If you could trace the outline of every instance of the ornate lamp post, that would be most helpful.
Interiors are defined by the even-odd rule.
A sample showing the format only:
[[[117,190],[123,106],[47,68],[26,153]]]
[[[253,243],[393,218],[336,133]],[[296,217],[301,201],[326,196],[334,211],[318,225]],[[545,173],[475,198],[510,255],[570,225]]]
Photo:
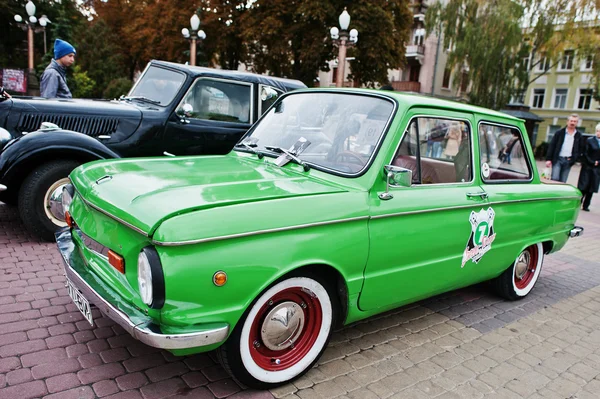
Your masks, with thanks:
[[[343,83],[345,75],[344,70],[346,59],[346,52],[347,48],[352,47],[358,42],[358,31],[355,29],[348,31],[351,18],[346,9],[339,15],[339,21],[340,29],[333,27],[330,29],[330,33],[333,44],[338,47],[339,51],[338,58],[338,66],[336,87],[343,87]]]
[[[33,70],[34,66],[34,32],[44,31],[44,48],[46,52],[46,49],[45,27],[50,21],[44,14],[39,20],[41,27],[34,27],[38,20],[35,16],[36,7],[32,1],[28,1],[25,7],[29,19],[25,20],[19,15],[14,15],[14,19],[20,27],[28,32],[28,66],[29,70]]]
[[[196,42],[198,39],[203,40],[207,37],[203,30],[199,30],[200,23],[200,19],[196,11],[190,19],[190,24],[191,30],[187,28],[183,28],[181,31],[182,35],[191,42],[190,47],[190,65],[196,66]]]

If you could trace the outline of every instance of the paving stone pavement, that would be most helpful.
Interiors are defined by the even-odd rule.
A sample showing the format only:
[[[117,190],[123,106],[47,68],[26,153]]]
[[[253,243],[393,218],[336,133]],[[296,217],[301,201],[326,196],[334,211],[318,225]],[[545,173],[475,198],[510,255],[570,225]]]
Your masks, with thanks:
[[[109,319],[102,317],[95,309],[96,324],[93,328],[83,318],[67,296],[60,257],[53,244],[39,242],[25,231],[15,209],[0,203],[0,399],[35,398],[164,398],[168,397],[253,399],[282,398],[432,398],[600,398],[600,248],[600,201],[595,197],[590,212],[580,214],[579,224],[586,228],[584,236],[570,241],[562,251],[547,257],[538,284],[530,296],[519,302],[507,302],[490,293],[485,284],[451,292],[346,327],[334,333],[330,345],[316,367],[295,382],[271,391],[247,391],[233,381],[217,363],[212,353],[181,357],[139,343]]]

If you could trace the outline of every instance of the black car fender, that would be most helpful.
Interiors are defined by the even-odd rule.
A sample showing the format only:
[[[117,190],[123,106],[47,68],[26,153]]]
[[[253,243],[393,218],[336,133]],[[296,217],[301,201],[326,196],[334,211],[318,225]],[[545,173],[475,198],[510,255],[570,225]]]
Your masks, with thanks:
[[[59,159],[74,160],[83,163],[101,159],[120,158],[120,156],[98,140],[80,133],[64,130],[54,130],[50,131],[37,131],[25,135],[8,143],[0,155],[0,184],[6,185],[8,190],[14,193],[20,186],[24,178],[35,168],[44,163]]]

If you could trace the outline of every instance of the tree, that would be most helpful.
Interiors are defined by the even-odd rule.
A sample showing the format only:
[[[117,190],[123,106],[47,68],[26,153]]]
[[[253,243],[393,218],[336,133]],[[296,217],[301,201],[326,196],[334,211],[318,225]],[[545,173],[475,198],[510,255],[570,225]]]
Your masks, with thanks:
[[[249,11],[241,18],[244,28],[244,35],[247,39],[255,71],[261,73],[268,72],[274,75],[291,77],[302,80],[307,86],[312,86],[320,70],[328,70],[327,61],[335,58],[337,54],[329,38],[329,28],[338,25],[338,17],[346,5],[352,17],[351,27],[360,30],[358,46],[347,55],[356,57],[352,64],[352,74],[360,83],[369,84],[387,81],[387,69],[400,67],[404,61],[404,45],[407,41],[412,23],[412,16],[405,1],[397,0],[384,0],[347,2],[338,0],[330,1],[304,0],[305,1],[259,0],[250,5]]]
[[[560,62],[565,50],[583,48],[590,45],[597,51],[600,41],[593,35],[589,36],[590,27],[597,26],[598,16],[593,0],[496,0],[491,2],[482,0],[449,0],[445,6],[437,2],[428,9],[425,23],[428,32],[439,31],[443,32],[445,48],[451,47],[448,63],[462,79],[455,79],[455,85],[470,82],[469,101],[475,104],[491,108],[499,109],[508,103],[513,95],[524,93],[529,85],[540,76],[547,73],[548,68],[544,67],[534,74],[541,62],[547,62],[550,67]]]

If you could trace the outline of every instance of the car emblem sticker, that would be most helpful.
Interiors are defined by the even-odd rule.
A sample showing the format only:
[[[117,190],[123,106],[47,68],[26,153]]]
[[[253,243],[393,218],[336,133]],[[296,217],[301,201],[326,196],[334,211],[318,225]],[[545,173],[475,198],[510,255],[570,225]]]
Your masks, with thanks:
[[[488,178],[490,174],[490,171],[489,166],[487,163],[483,163],[481,167],[483,177],[486,178]]]
[[[482,209],[478,212],[472,211],[469,218],[471,225],[471,233],[463,255],[461,269],[470,260],[477,264],[486,252],[487,253],[491,248],[491,246],[496,237],[494,226],[493,227],[495,212],[490,206],[487,210]]]

